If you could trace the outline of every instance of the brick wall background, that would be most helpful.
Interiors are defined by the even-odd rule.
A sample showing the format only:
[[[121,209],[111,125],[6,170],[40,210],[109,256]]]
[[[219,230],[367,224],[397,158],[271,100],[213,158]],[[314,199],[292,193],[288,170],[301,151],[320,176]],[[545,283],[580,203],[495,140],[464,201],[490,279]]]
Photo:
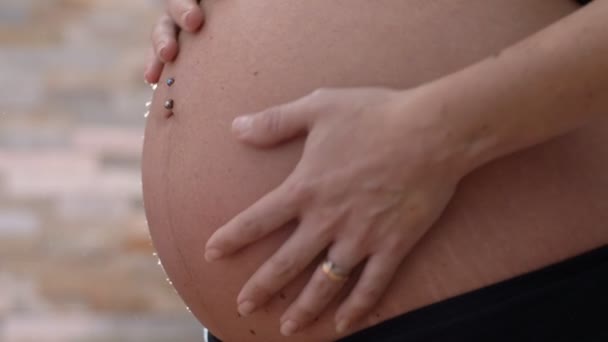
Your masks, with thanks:
[[[202,341],[200,328],[167,281],[153,254],[142,206],[140,174],[140,155],[143,134],[145,103],[151,95],[151,88],[143,83],[142,70],[151,27],[162,6],[159,0],[0,0],[0,342],[43,341],[47,342],[106,341],[121,342]]]

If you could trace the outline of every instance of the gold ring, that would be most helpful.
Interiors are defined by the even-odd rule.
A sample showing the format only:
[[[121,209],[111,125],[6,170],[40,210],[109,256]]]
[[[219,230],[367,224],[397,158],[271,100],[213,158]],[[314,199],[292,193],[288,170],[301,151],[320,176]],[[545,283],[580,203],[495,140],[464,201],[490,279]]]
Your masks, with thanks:
[[[343,281],[347,279],[348,277],[348,272],[338,267],[336,264],[329,260],[325,260],[322,265],[322,269],[325,274],[327,275],[330,280],[338,282],[339,281]]]

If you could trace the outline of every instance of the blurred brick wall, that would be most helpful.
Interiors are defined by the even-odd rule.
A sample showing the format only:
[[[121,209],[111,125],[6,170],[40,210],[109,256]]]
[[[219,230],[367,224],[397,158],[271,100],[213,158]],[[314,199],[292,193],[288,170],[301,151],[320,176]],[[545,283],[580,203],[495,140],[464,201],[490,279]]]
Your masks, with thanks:
[[[144,104],[151,95],[151,88],[143,83],[142,70],[150,29],[162,6],[160,0],[0,0],[0,342],[42,341],[200,341],[200,329],[166,280],[154,256],[147,229],[141,198],[140,161],[145,108]]]

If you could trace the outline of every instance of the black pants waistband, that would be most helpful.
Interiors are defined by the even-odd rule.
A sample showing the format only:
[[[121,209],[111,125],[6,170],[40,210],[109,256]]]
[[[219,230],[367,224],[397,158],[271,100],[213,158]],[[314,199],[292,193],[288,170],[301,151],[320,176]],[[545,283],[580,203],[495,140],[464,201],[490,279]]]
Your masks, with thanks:
[[[338,342],[542,342],[608,342],[608,245],[529,273],[427,306],[391,319],[342,339]],[[210,342],[222,342],[217,338],[210,336]]]
[[[365,341],[390,342],[433,342],[438,341],[461,342],[481,341],[528,342],[548,341],[555,342],[601,342],[608,341],[608,246],[605,246],[550,266],[410,312],[384,322],[343,339],[339,342],[361,342]]]

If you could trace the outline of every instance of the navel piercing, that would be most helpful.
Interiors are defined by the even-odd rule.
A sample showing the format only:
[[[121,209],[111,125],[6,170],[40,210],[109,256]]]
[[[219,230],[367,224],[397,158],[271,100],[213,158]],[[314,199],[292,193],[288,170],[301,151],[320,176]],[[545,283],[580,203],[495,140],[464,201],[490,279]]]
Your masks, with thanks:
[[[164,108],[168,110],[172,110],[174,107],[174,101],[173,99],[169,99],[164,102]],[[166,81],[167,86],[170,87],[175,83],[175,80],[172,76],[170,79],[169,77]]]

